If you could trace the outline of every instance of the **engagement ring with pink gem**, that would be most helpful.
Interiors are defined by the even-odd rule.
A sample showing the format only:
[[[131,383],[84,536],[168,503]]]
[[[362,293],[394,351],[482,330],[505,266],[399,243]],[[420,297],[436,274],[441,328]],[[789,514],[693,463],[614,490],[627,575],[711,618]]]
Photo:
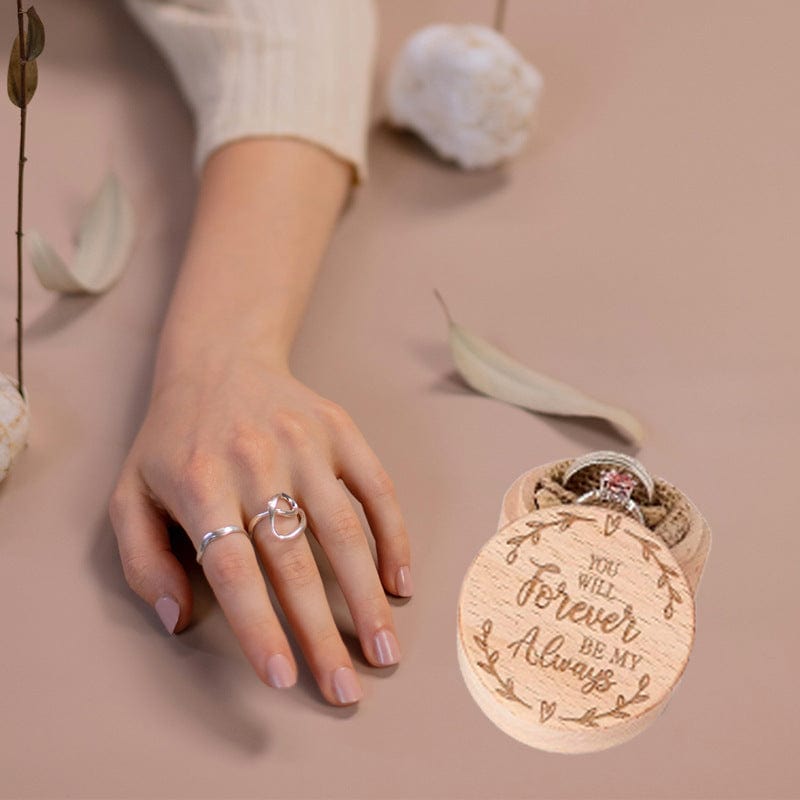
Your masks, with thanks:
[[[574,459],[565,472],[562,481],[566,488],[569,482],[577,473],[591,466],[601,466],[608,467],[600,472],[599,487],[586,492],[576,498],[575,503],[593,503],[616,505],[643,524],[644,518],[640,508],[632,497],[638,483],[643,487],[649,501],[653,500],[654,486],[653,479],[639,461],[627,455],[611,451],[596,451]]]

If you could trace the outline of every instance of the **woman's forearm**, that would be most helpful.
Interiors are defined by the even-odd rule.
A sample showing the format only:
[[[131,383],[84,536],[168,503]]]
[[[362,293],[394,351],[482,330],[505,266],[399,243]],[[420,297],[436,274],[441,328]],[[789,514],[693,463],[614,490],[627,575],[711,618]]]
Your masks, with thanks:
[[[189,369],[223,367],[236,351],[269,367],[284,368],[323,253],[352,180],[352,166],[321,147],[302,140],[264,137],[229,142],[209,157],[202,172],[200,188],[189,240],[162,331],[153,384],[154,394],[163,383]]]

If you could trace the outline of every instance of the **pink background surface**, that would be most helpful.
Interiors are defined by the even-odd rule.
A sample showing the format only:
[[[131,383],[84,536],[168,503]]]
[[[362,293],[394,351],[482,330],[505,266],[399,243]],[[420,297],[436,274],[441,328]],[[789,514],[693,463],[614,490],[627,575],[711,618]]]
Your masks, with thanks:
[[[166,68],[117,2],[39,0],[48,35],[38,92],[29,114],[26,220],[66,252],[82,206],[112,164],[132,195],[140,221],[135,257],[121,284],[101,298],[58,298],[26,274],[26,379],[34,417],[31,443],[0,490],[0,685],[0,794],[4,797],[657,798],[798,797],[797,586],[800,544],[794,520],[799,391],[797,341],[800,180],[798,91],[800,4],[793,2],[511,2],[506,33],[546,77],[539,129],[529,149],[506,170],[467,175],[438,163],[410,138],[376,127],[371,144],[371,178],[343,219],[320,274],[292,360],[297,375],[350,410],[394,479],[412,535],[416,596],[393,601],[404,657],[399,667],[381,670],[366,665],[334,582],[330,594],[366,691],[359,707],[335,708],[324,703],[302,659],[299,686],[281,693],[259,683],[196,570],[196,620],[188,631],[173,639],[124,583],[105,506],[119,466],[144,414],[156,338],[185,238],[196,186],[191,169],[192,125]],[[653,472],[680,486],[707,516],[716,538],[698,597],[698,634],[687,671],[663,717],[640,737],[618,748],[590,756],[555,756],[517,744],[485,719],[462,684],[455,652],[455,609],[462,576],[481,544],[493,533],[503,492],[518,474],[535,465],[600,448],[624,449],[602,426],[536,416],[467,391],[455,379],[433,286],[441,289],[456,317],[528,363],[638,412],[651,434],[638,455]],[[431,21],[492,21],[491,2],[384,2],[375,118],[389,60],[408,33]],[[9,102],[0,117],[6,254],[0,284],[4,328],[0,366],[14,373],[14,228],[18,118]],[[7,3],[0,41],[12,41],[13,12]]]

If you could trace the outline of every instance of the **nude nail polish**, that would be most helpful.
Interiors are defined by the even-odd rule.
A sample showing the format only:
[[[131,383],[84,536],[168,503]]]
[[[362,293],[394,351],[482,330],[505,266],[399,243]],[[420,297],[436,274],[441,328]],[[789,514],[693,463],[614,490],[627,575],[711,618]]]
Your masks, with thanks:
[[[163,595],[156,600],[154,606],[155,610],[168,633],[173,635],[180,615],[180,608],[175,598],[170,595]]]
[[[283,653],[275,653],[266,661],[266,671],[269,684],[275,688],[286,688],[292,686],[296,682],[296,678],[290,662]]]
[[[408,597],[413,594],[413,583],[409,566],[403,566],[398,569],[396,577],[396,583],[397,593],[399,596]]]
[[[382,629],[376,633],[374,639],[376,656],[378,661],[382,666],[386,666],[397,663],[400,658],[400,651],[399,644],[393,632],[387,629]]]
[[[338,702],[343,703],[352,703],[358,701],[363,696],[363,692],[359,684],[356,674],[350,667],[343,666],[336,669],[333,674],[332,679],[334,693]]]

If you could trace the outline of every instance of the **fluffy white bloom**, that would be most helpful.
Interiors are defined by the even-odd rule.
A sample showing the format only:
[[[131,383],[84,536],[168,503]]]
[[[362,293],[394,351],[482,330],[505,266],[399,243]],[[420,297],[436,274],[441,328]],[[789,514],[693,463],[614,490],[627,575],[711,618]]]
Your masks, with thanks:
[[[479,25],[437,24],[423,28],[410,37],[392,65],[388,86],[388,102],[390,119],[394,125],[415,130],[442,158],[455,160],[462,168],[472,168],[492,166],[519,153],[528,139],[534,113],[543,85],[542,76],[505,38],[492,29]]]
[[[22,398],[17,390],[16,385],[7,375],[0,373],[0,482],[5,478],[15,457],[24,447],[27,441],[29,426],[29,410],[28,405]]]

